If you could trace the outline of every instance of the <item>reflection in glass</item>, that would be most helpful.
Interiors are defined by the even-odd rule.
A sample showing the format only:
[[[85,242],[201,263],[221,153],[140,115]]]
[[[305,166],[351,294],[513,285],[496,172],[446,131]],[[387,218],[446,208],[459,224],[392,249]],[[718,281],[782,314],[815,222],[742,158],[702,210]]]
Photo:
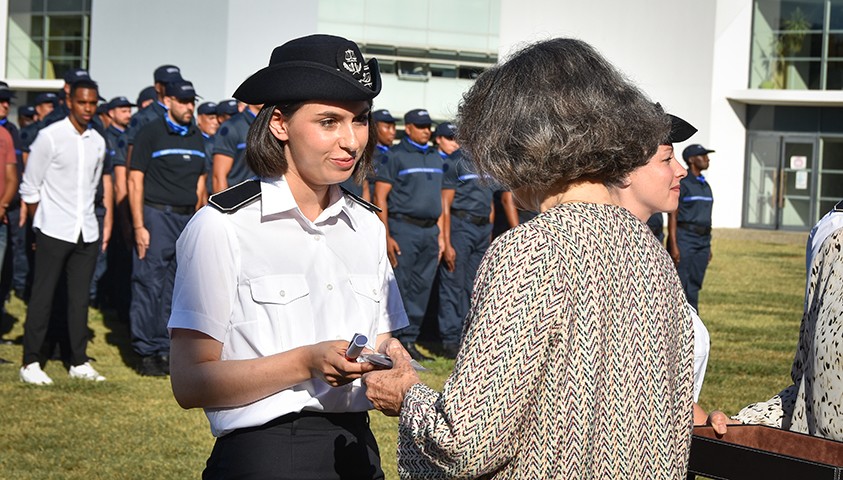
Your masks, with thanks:
[[[823,66],[835,60],[843,60],[843,2],[839,0],[755,0],[754,5],[750,84],[750,88],[803,90],[840,89],[843,80],[837,71],[829,71],[825,81],[822,75]],[[828,5],[829,27],[825,27],[826,5]],[[827,37],[827,46],[823,43]]]
[[[751,137],[748,164],[748,182],[745,223],[754,226],[775,226],[776,214],[776,189],[779,159],[779,137]]]
[[[9,0],[8,35],[6,62],[7,78],[39,78],[46,79],[61,78],[67,69],[78,68],[88,69],[90,0]]]

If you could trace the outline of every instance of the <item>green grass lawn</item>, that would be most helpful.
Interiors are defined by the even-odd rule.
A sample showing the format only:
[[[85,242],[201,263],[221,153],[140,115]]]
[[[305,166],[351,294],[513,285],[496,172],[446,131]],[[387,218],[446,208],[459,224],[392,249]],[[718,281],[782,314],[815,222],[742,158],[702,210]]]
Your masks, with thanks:
[[[89,323],[95,334],[88,353],[97,360],[93,365],[109,380],[98,384],[70,380],[59,362],[50,362],[45,370],[56,380],[52,387],[34,387],[22,384],[18,378],[21,344],[0,345],[0,357],[15,361],[15,365],[0,365],[0,479],[83,479],[150,478],[173,479],[198,478],[214,441],[201,410],[183,411],[173,399],[168,379],[139,377],[131,367],[134,361],[128,341],[128,326],[117,321],[111,313],[90,310]],[[711,356],[700,402],[705,409],[719,408],[731,414],[750,402],[767,399],[789,383],[789,371],[798,335],[804,285],[804,234],[729,230],[715,231],[714,254],[701,295],[701,315],[711,334]],[[397,420],[372,412],[372,424],[380,443],[386,478],[397,478],[395,463]],[[453,363],[438,358],[423,375],[424,382],[440,389]],[[7,304],[8,313],[15,321],[5,339],[20,339],[26,307],[15,298]]]

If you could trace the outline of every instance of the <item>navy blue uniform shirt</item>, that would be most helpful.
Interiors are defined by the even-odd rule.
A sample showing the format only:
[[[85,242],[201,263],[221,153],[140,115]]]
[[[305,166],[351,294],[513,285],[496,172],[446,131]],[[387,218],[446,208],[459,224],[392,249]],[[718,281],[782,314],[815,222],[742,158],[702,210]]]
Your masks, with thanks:
[[[702,175],[698,177],[693,176],[689,171],[687,176],[680,181],[680,190],[679,205],[677,213],[677,222],[688,223],[704,227],[711,227],[711,222],[713,199],[711,187]]]
[[[433,147],[425,147],[412,143],[405,137],[386,154],[386,161],[378,169],[376,181],[392,184],[387,203],[389,213],[400,214],[422,219],[437,219],[441,213],[441,192],[445,163]]]
[[[142,127],[157,118],[162,118],[167,112],[166,106],[156,100],[143,109],[135,113],[131,118],[127,131],[127,143],[130,145],[134,145],[136,136]]]
[[[201,174],[205,173],[205,160],[204,139],[195,125],[191,123],[185,135],[178,134],[163,117],[157,121],[153,121],[141,128],[136,137],[130,169],[144,172],[144,200],[155,203],[176,206],[194,206],[197,202],[197,182]]]
[[[256,116],[247,108],[243,111],[234,115],[221,125],[215,137],[213,153],[225,155],[233,159],[232,167],[227,176],[227,182],[229,187],[236,185],[254,176],[254,172],[249,168],[245,160],[246,142],[248,131]]]
[[[490,216],[495,186],[480,183],[480,177],[470,169],[470,163],[460,149],[450,155],[445,161],[449,166],[444,175],[442,189],[455,189],[455,194],[451,209],[462,210],[474,216],[486,217]]]
[[[113,166],[125,166],[126,162],[127,146],[128,148],[126,132],[113,125],[111,125],[105,130],[105,137],[107,148],[107,152],[106,157],[111,159]]]
[[[28,125],[19,131],[20,147],[22,152],[29,153],[31,144],[33,143],[39,131],[45,126],[43,122],[39,120]]]
[[[215,144],[215,136],[205,134],[204,132],[200,132],[204,140],[205,152],[206,156],[205,161],[207,177],[206,178],[206,188],[209,195],[212,191],[212,170],[213,166],[212,162],[213,158],[213,152]]]

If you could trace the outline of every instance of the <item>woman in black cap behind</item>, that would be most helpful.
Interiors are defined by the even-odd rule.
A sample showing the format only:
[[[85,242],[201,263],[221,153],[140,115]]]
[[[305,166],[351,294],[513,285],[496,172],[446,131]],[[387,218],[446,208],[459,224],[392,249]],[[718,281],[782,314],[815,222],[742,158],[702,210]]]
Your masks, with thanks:
[[[384,228],[371,205],[342,191],[337,185],[355,174],[362,180],[370,164],[375,138],[370,129],[370,107],[381,86],[376,60],[364,63],[357,44],[337,36],[313,35],[288,42],[273,51],[269,66],[255,73],[240,86],[233,96],[247,104],[265,104],[249,130],[246,159],[257,177],[210,197],[209,205],[196,213],[177,244],[178,265],[170,323],[172,389],[182,408],[204,407],[217,441],[202,478],[383,478],[377,445],[367,423],[370,404],[358,379],[375,366],[346,359],[345,352],[355,332],[368,337],[368,346],[375,350],[395,330],[408,324],[386,252]]]

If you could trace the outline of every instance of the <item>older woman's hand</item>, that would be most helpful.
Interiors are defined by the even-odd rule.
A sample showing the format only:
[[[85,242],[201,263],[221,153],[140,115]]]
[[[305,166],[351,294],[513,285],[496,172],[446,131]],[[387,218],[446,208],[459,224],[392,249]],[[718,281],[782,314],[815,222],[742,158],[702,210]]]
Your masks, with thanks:
[[[393,367],[387,370],[379,370],[363,375],[363,381],[367,388],[367,396],[376,409],[389,416],[397,416],[400,412],[405,395],[410,388],[420,381],[414,369],[410,363],[410,356],[397,339],[389,339],[380,346],[379,351],[386,354],[392,359]]]
[[[706,425],[712,426],[715,432],[718,436],[722,436],[726,434],[727,430],[727,425],[732,424],[739,424],[742,422],[730,419],[724,412],[715,409],[714,411],[710,412],[706,421]]]

